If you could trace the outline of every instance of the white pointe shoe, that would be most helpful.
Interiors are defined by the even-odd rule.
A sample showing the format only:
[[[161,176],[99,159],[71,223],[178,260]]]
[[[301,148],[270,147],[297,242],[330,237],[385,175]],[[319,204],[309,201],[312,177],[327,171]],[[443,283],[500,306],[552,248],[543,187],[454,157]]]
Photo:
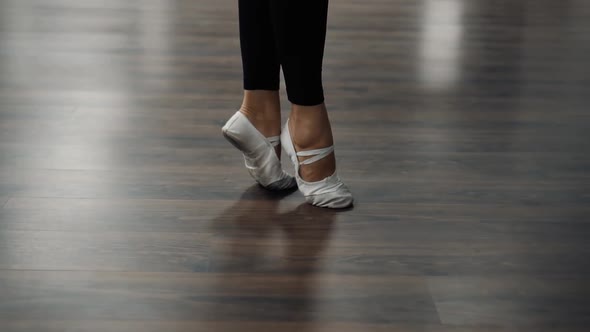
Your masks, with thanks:
[[[251,176],[262,186],[270,190],[284,190],[293,188],[297,185],[295,179],[285,172],[284,173],[274,148],[280,144],[280,136],[266,138],[256,129],[244,114],[238,111],[230,118],[222,129],[223,136],[233,145],[243,153],[246,166]]]
[[[303,194],[307,202],[318,207],[335,208],[345,208],[351,206],[354,200],[350,191],[338,177],[336,172],[332,175],[320,181],[314,182],[308,182],[302,179],[299,174],[299,166],[314,163],[324,158],[334,151],[334,146],[320,149],[296,152],[289,130],[287,120],[281,135],[281,141],[284,149],[295,166],[295,176],[299,189]],[[306,157],[312,157],[301,162],[300,163],[297,156]]]

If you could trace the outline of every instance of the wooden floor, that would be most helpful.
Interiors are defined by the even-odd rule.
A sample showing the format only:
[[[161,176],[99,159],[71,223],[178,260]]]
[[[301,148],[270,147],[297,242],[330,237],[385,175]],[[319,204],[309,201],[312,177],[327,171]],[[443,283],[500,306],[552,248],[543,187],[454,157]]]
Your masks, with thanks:
[[[276,197],[255,186],[243,167],[240,154],[220,136],[220,127],[241,103],[241,71],[235,1],[199,0],[0,0],[0,331],[168,331],[347,332],[390,331],[590,331],[590,2],[584,0],[542,1],[512,0],[332,0],[324,73],[328,105],[333,123],[340,174],[356,195],[356,208],[339,213],[306,206],[298,192]]]

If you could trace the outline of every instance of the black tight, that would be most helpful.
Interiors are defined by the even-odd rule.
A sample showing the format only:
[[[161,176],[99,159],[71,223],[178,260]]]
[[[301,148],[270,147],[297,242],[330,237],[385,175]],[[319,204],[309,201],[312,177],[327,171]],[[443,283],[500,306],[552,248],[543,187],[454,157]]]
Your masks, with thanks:
[[[240,34],[245,90],[279,90],[280,74],[280,67],[282,67],[286,85],[288,97],[290,102],[297,105],[310,106],[321,104],[324,100],[322,81],[322,66],[324,50],[328,9],[328,0],[239,0]]]

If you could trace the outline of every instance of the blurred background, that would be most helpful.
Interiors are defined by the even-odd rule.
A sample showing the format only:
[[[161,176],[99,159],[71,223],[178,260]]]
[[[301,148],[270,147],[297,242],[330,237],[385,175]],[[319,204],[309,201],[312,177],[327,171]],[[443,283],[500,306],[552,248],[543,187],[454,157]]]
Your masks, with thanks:
[[[338,173],[351,187],[358,201],[354,209],[339,214],[308,207],[299,193],[278,197],[257,188],[243,169],[241,156],[221,137],[220,126],[239,108],[243,91],[236,1],[192,0],[0,0],[0,331],[530,331],[587,331],[590,327],[590,223],[590,2],[583,0],[540,1],[518,0],[331,0],[324,69],[326,98],[337,144]],[[288,115],[289,105],[283,94],[283,115]]]

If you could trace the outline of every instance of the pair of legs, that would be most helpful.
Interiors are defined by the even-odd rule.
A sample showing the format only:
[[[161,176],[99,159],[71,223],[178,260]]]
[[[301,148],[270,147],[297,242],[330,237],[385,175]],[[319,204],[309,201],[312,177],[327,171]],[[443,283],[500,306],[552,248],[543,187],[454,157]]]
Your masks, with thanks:
[[[324,100],[321,74],[326,33],[328,6],[328,0],[239,0],[240,36],[244,77],[244,99],[240,110],[265,137],[276,136],[281,133],[281,119],[279,93],[280,77],[280,69],[282,66],[289,100],[292,104],[292,110],[289,121],[289,128],[297,151],[317,149],[333,145],[331,128]],[[333,174],[335,170],[335,158],[333,153],[327,157],[311,165],[300,165],[300,176],[307,181],[319,181]],[[280,157],[280,145],[276,154]],[[302,162],[307,157],[299,157]]]

